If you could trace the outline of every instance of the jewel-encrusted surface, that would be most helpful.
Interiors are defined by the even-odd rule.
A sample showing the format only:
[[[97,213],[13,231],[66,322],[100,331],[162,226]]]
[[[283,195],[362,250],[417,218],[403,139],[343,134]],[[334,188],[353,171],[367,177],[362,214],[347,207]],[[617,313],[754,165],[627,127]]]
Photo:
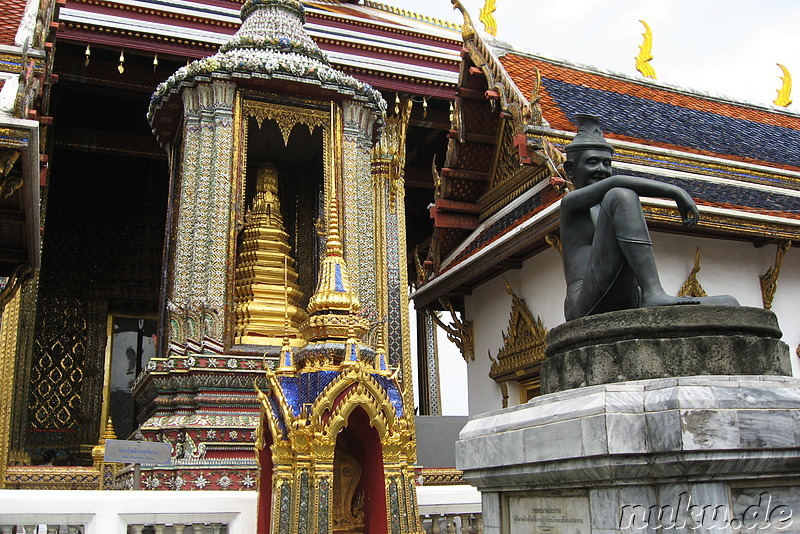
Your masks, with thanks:
[[[262,2],[250,2],[241,10],[244,20],[240,29],[228,43],[222,46],[216,55],[194,61],[180,69],[157,88],[152,97],[147,117],[153,125],[156,114],[163,104],[187,82],[194,82],[198,77],[235,75],[240,78],[253,77],[293,80],[330,89],[342,94],[356,96],[370,103],[371,107],[385,110],[385,103],[378,92],[369,85],[330,66],[325,58],[313,42],[302,30],[302,12],[294,9],[289,5],[300,4],[289,0],[270,0]]]

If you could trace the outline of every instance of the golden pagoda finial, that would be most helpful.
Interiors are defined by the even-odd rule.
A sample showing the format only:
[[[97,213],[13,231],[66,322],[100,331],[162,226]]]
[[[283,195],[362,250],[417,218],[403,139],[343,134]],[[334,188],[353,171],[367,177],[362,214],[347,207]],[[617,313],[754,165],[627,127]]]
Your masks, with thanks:
[[[350,284],[349,272],[343,256],[343,248],[339,230],[338,197],[334,186],[331,187],[328,215],[328,229],[326,237],[326,253],[321,262],[316,289],[309,301],[308,310],[309,320],[302,327],[304,337],[310,341],[316,341],[330,339],[347,340],[351,338],[360,339],[368,328],[368,323],[357,315],[360,310],[360,303]]]
[[[782,82],[782,87],[777,91],[778,95],[774,103],[779,106],[786,107],[792,104],[792,100],[790,98],[792,87],[792,80],[791,75],[787,68],[778,62],[777,64],[781,69],[783,73]]]
[[[326,249],[329,256],[343,257],[341,237],[339,229],[338,203],[336,198],[334,197],[331,202],[328,217],[328,229],[326,243]]]
[[[479,14],[479,19],[484,25],[485,32],[493,36],[497,36],[497,22],[493,15],[493,14],[496,9],[496,0],[485,0],[485,3]]]
[[[113,423],[110,416],[107,420],[106,426],[104,430],[103,436],[101,438],[99,443],[105,444],[107,440],[112,439],[116,439],[117,437],[114,430]]]
[[[652,52],[653,37],[651,29],[647,23],[643,20],[639,20],[645,28],[645,32],[642,35],[644,39],[643,44],[639,46],[640,52],[636,59],[636,68],[644,77],[649,78],[656,79],[656,74],[654,68],[648,63],[653,59]]]
[[[105,449],[107,440],[116,439],[117,437],[114,430],[111,417],[108,417],[105,428],[97,444],[92,449],[92,456],[94,464],[97,465],[104,461]]]
[[[298,327],[307,317],[301,306],[303,296],[297,284],[298,277],[290,251],[289,239],[283,222],[278,191],[278,174],[274,165],[264,163],[258,170],[255,195],[245,220],[235,284],[236,343],[259,345],[279,345],[282,338],[293,338],[295,346],[305,343],[300,337]]]

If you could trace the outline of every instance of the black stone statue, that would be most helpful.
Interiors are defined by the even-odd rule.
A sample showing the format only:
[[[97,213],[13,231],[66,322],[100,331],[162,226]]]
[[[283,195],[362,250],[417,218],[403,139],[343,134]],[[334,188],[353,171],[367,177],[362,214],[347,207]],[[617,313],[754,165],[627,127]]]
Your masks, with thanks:
[[[690,195],[678,186],[639,177],[612,174],[611,166],[613,149],[605,140],[599,126],[599,118],[592,115],[577,114],[578,132],[572,143],[566,146],[567,158],[564,167],[575,188],[564,197],[561,204],[560,222],[564,269],[567,286],[565,316],[567,321],[581,317],[615,310],[681,304],[739,305],[734,298],[728,295],[699,298],[678,297],[667,294],[661,286],[654,259],[651,241],[640,203],[640,196],[668,198],[675,201],[685,226],[695,226],[700,214]]]

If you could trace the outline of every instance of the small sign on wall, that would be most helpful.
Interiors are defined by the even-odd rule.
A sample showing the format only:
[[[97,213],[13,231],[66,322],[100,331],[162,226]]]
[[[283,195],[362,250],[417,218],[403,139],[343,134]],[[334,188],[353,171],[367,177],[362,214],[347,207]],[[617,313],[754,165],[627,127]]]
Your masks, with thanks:
[[[135,463],[147,465],[162,465],[171,463],[171,458],[172,446],[168,443],[126,440],[120,440],[111,439],[106,440],[104,461],[111,463]]]
[[[512,534],[589,534],[591,530],[589,503],[587,496],[575,496],[553,497],[529,495],[507,496],[507,508],[508,514],[505,527],[502,532]]]

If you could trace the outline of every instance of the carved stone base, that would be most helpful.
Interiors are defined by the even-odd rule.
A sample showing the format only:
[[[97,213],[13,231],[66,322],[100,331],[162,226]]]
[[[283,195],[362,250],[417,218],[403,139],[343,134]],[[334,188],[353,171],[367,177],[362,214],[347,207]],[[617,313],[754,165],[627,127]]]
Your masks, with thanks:
[[[781,332],[774,313],[760,308],[692,305],[635,309],[600,314],[571,321],[549,331],[546,354],[549,358],[541,366],[541,389],[544,394],[585,386],[655,378],[708,375],[791,375],[791,364],[787,345],[781,341]]]
[[[774,376],[708,376],[659,379],[593,386],[539,396],[525,404],[472,418],[462,431],[456,446],[456,462],[465,480],[481,490],[484,534],[529,533],[612,534],[656,532],[742,534],[749,532],[795,532],[800,509],[800,434],[795,430],[800,416],[800,379]]]

